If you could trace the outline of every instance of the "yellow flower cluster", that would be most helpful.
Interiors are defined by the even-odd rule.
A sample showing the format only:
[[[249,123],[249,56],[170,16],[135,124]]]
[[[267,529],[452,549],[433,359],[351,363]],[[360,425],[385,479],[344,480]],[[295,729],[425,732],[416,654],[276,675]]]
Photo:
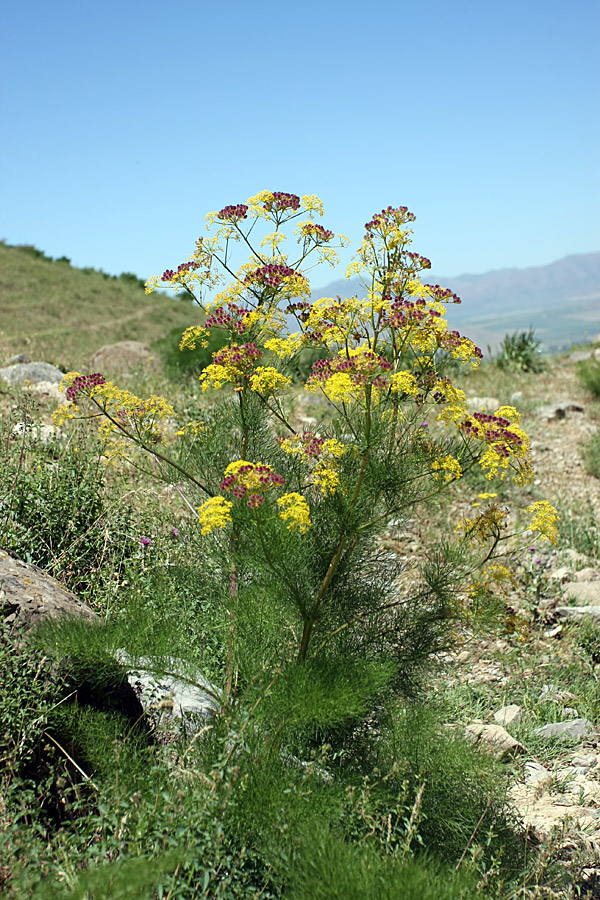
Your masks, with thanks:
[[[208,342],[206,339],[209,333],[204,327],[198,325],[188,327],[183,333],[180,341],[179,348],[182,351],[186,349],[195,350],[198,342],[200,341],[201,347],[206,348],[208,347]]]
[[[432,469],[434,472],[434,478],[439,479],[443,476],[445,482],[448,483],[459,479],[462,475],[462,469],[459,461],[450,455],[446,455],[432,463]]]
[[[283,375],[273,367],[258,366],[250,378],[250,386],[251,390],[265,397],[279,390],[289,389],[292,385],[292,378]]]
[[[288,523],[288,530],[292,530],[296,528],[303,534],[311,527],[310,514],[310,508],[302,494],[295,492],[291,492],[281,496],[277,501],[277,505],[280,507],[279,518]]]
[[[508,509],[500,508],[497,504],[493,504],[483,510],[483,512],[474,518],[465,517],[456,527],[456,531],[463,530],[467,536],[473,537],[476,541],[482,545],[486,544],[491,539],[498,540],[506,524]]]
[[[400,371],[391,375],[389,382],[389,389],[392,394],[397,393],[407,394],[411,396],[416,396],[418,393],[418,386],[414,375],[407,371]]]
[[[532,518],[528,526],[528,530],[539,532],[541,540],[547,540],[555,545],[557,544],[558,534],[557,524],[559,517],[557,510],[547,501],[538,501],[527,507],[526,511],[532,514]]]
[[[264,342],[265,348],[276,355],[282,360],[289,359],[305,345],[305,341],[303,337],[299,332],[289,334],[286,339],[274,338],[269,339]]]
[[[233,503],[219,496],[213,497],[208,500],[198,508],[199,523],[202,526],[201,531],[202,535],[206,535],[218,528],[223,528],[232,521],[231,514]]]
[[[322,439],[310,432],[305,433],[280,441],[280,448],[287,454],[299,458],[308,468],[314,485],[318,487],[322,495],[335,494],[339,488],[340,480],[338,471],[340,458],[347,452],[348,447],[335,439]]]

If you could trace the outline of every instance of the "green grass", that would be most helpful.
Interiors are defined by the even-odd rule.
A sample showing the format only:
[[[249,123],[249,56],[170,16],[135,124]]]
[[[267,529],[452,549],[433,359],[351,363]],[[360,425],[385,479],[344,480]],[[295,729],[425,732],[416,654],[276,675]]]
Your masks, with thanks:
[[[136,340],[150,345],[174,328],[183,329],[197,320],[197,312],[190,303],[175,300],[157,293],[146,296],[140,281],[129,273],[114,278],[98,270],[73,268],[68,261],[53,261],[34,248],[10,246],[0,243],[0,307],[3,313],[0,328],[0,365],[14,354],[24,352],[32,359],[50,362],[64,369],[85,369],[92,354],[102,345],[124,340]]]

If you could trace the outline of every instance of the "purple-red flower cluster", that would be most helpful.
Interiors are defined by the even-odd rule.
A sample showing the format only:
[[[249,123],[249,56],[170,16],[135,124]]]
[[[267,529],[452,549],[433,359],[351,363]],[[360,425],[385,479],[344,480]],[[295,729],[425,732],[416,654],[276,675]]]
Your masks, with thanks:
[[[205,326],[208,330],[213,327],[221,327],[239,335],[243,334],[246,330],[243,320],[245,315],[251,311],[249,308],[244,308],[234,303],[227,304],[227,310],[223,307],[217,309],[205,320]]]
[[[415,221],[416,216],[410,212],[407,208],[403,206],[396,208],[389,206],[380,213],[374,214],[371,220],[365,224],[365,230],[370,231],[382,225],[387,221],[395,221],[399,219],[405,222],[410,222]]]
[[[422,256],[415,252],[411,251],[406,253],[406,255],[412,262],[415,268],[422,269],[431,269],[431,261],[427,258]]]
[[[256,361],[262,357],[263,353],[255,342],[245,344],[227,346],[213,356],[213,361],[215,365],[232,366],[238,368],[244,368],[254,364]]]
[[[460,304],[462,300],[448,288],[445,288],[439,285],[431,285],[427,284],[423,285],[432,292],[433,299],[442,302]]]
[[[319,382],[327,382],[333,374],[340,373],[351,375],[353,385],[363,385],[369,382],[375,386],[383,389],[387,386],[385,379],[381,377],[382,374],[391,370],[392,366],[388,360],[368,349],[359,355],[348,357],[336,357],[318,360],[313,364],[311,378]]]
[[[272,193],[272,200],[265,201],[264,208],[270,211],[282,211],[288,209],[298,210],[300,206],[300,199],[297,195],[284,192],[276,191]]]
[[[220,220],[233,222],[247,218],[248,207],[244,204],[238,204],[236,205],[227,205],[217,213],[217,216]]]
[[[170,281],[177,275],[183,274],[188,271],[192,271],[200,267],[200,263],[196,261],[189,261],[179,265],[176,272],[170,269],[165,270],[162,276],[162,281]]]
[[[280,264],[272,263],[258,268],[244,278],[244,284],[259,283],[271,287],[276,288],[281,285],[284,279],[292,276],[296,274],[294,269],[286,265]]]
[[[95,373],[85,376],[77,376],[66,390],[65,396],[68,401],[74,401],[78,393],[86,390],[92,387],[105,383],[106,381],[105,377],[99,373]]]
[[[260,507],[264,499],[263,492],[272,488],[282,486],[285,482],[282,476],[272,471],[270,467],[266,465],[247,463],[240,466],[236,471],[226,475],[220,485],[221,490],[227,491],[232,490],[233,496],[237,499],[241,499],[248,495],[247,505],[255,509]]]
[[[509,456],[511,451],[509,445],[521,446],[524,440],[517,434],[510,430],[511,422],[506,418],[478,412],[463,421],[460,426],[467,436],[485,440],[496,445],[495,449],[499,455]],[[475,424],[472,419],[476,420]]]

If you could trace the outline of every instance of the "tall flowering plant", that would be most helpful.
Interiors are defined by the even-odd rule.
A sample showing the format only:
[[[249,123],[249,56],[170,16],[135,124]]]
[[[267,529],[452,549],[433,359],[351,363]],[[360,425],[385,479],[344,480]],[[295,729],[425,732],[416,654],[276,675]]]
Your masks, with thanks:
[[[108,455],[129,455],[134,444],[185,476],[203,496],[197,507],[204,558],[211,556],[227,590],[222,596],[230,615],[226,694],[234,684],[241,601],[267,588],[278,606],[281,628],[300,663],[335,651],[370,653],[373,657],[408,656],[423,644],[436,648],[431,622],[447,619],[456,609],[456,555],[432,554],[411,600],[394,589],[397,565],[382,551],[379,535],[391,517],[403,516],[424,500],[447,489],[471,467],[479,466],[490,481],[510,475],[520,483],[531,479],[529,442],[515,408],[503,405],[492,414],[468,410],[466,396],[448,377],[453,366],[478,367],[482,354],[471,340],[448,328],[446,306],[461,301],[449,290],[422,280],[431,262],[411,249],[413,215],[404,207],[383,209],[366,223],[364,237],[346,274],[361,278],[365,296],[312,298],[307,273],[312,264],[337,262],[336,249],[348,241],[315,221],[324,214],[320,199],[264,190],[244,203],[229,205],[208,216],[209,237],[200,237],[188,261],[147,282],[148,294],[160,286],[188,291],[204,312],[182,335],[181,351],[206,343],[213,329],[221,329],[229,338],[200,376],[201,392],[212,400],[206,421],[173,426],[174,410],[162,397],[142,400],[95,375],[68,374],[65,379],[68,404],[59,410],[58,417],[74,415],[83,396],[97,408]],[[462,542],[479,547],[479,588],[507,575],[492,559],[506,534],[506,514],[490,493],[478,515],[459,524]],[[303,389],[322,398],[327,418],[318,428],[300,428],[294,415],[292,373],[306,354],[317,356]],[[531,526],[554,541],[556,514],[548,503],[533,504]],[[231,253],[236,244],[249,250],[249,260],[236,270]],[[178,453],[175,442],[188,439],[196,453]],[[292,255],[286,231],[293,224],[297,247]]]

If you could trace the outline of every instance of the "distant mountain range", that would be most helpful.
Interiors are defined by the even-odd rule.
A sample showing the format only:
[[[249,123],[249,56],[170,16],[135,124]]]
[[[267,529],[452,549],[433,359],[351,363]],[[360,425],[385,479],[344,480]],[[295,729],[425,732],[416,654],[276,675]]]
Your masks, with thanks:
[[[448,287],[461,298],[462,304],[448,306],[448,318],[450,325],[469,336],[484,350],[489,346],[496,350],[506,334],[533,328],[537,337],[546,349],[556,349],[595,338],[600,331],[600,252],[567,256],[560,260],[544,266],[521,269],[515,268],[496,270],[481,274],[467,274],[452,278],[422,272],[422,281]],[[322,296],[351,296],[364,294],[364,290],[358,279],[336,281],[313,293],[313,299]]]

